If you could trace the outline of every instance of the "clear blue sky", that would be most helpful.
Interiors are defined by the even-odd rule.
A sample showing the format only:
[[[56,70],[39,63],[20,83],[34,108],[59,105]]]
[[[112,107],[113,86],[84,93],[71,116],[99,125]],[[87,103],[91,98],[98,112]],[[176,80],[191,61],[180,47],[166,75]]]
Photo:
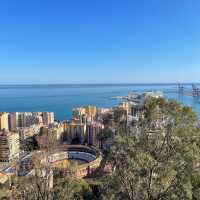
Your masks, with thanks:
[[[5,0],[0,2],[0,83],[101,83],[146,82],[195,82],[200,81],[200,0]]]

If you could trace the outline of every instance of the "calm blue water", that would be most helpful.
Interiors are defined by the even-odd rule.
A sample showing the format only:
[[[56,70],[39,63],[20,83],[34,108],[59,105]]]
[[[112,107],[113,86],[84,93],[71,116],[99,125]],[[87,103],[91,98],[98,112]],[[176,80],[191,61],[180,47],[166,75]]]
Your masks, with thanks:
[[[112,100],[111,97],[121,95],[127,95],[130,90],[136,90],[139,92],[143,92],[149,90],[161,90],[168,91],[176,88],[176,84],[136,84],[100,85],[96,84],[80,85],[71,85],[66,85],[0,85],[0,111],[14,112],[19,111],[23,112],[24,111],[52,111],[55,113],[56,119],[62,120],[69,119],[71,115],[72,108],[84,105],[95,105],[98,107],[104,107],[108,108],[118,103],[116,100]],[[194,111],[200,116],[200,99],[187,96],[180,96],[174,93],[166,93],[166,97],[171,99],[175,99],[180,102],[193,107]],[[188,88],[191,88],[191,85],[184,85]]]

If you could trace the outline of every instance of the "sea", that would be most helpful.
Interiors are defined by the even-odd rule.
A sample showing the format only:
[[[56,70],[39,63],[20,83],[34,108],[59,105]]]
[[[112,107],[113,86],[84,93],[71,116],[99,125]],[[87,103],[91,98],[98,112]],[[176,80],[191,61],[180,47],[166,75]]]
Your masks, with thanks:
[[[164,91],[166,99],[174,99],[183,104],[192,107],[193,109],[198,115],[200,118],[200,98],[191,96],[181,95],[176,92],[177,88],[177,84],[44,84],[42,85],[0,85],[0,111],[5,112],[30,112],[47,111],[51,111],[55,113],[55,118],[61,121],[70,119],[72,114],[72,109],[76,107],[91,105],[95,105],[102,108],[109,108],[119,103],[119,100],[113,100],[112,97],[115,96],[127,96],[130,91],[141,93],[148,91],[153,91],[160,90]],[[192,89],[192,84],[183,84],[184,88],[188,91]]]

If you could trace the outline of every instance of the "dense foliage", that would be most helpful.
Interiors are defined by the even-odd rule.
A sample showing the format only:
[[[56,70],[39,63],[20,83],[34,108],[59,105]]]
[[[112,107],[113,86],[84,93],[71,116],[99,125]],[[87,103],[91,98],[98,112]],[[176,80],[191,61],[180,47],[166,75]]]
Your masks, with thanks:
[[[147,101],[141,109],[142,114],[135,130],[130,132],[121,132],[116,136],[110,153],[107,159],[107,164],[111,164],[113,171],[105,179],[105,184],[104,184],[107,195],[104,199],[118,199],[141,200],[195,200],[200,199],[200,178],[199,180],[200,174],[200,131],[197,117],[190,108],[182,106],[174,101],[166,101],[162,99],[153,99]]]

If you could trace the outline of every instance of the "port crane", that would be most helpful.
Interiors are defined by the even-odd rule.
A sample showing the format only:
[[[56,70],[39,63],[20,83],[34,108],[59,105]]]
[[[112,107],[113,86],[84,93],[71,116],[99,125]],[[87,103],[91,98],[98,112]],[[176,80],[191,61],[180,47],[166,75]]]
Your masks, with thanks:
[[[177,90],[178,94],[181,94],[187,96],[200,97],[200,88],[198,87],[196,86],[198,85],[192,84],[192,90],[187,88],[180,84],[178,84]]]
[[[184,96],[188,96],[200,98],[200,86],[198,87],[199,84],[190,84],[192,85],[186,84],[176,84],[178,85],[173,85],[173,87],[169,88],[162,89],[160,90],[166,94],[176,94]],[[136,101],[136,100],[138,96],[138,91],[136,90],[134,90],[129,92],[128,96],[124,97],[125,96],[116,96],[112,97],[112,99],[123,100],[127,100]],[[147,90],[146,92],[148,92]]]

